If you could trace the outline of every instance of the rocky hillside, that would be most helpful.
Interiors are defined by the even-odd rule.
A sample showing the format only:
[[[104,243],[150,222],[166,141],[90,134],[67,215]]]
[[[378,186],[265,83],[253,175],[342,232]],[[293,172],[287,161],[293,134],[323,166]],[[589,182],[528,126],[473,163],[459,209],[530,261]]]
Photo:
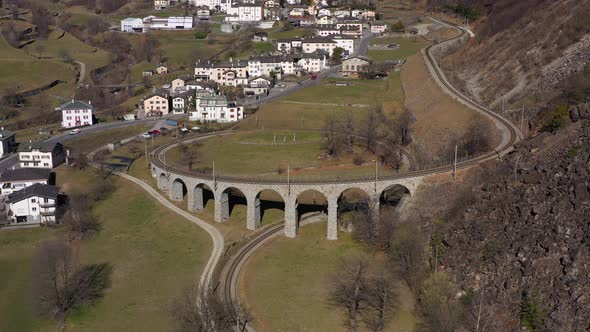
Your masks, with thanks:
[[[475,191],[475,204],[466,209],[457,220],[448,224],[444,233],[444,243],[447,248],[441,261],[445,269],[455,276],[465,290],[485,290],[488,301],[509,313],[517,323],[526,303],[529,308],[532,300],[539,309],[535,312],[547,331],[587,331],[590,327],[590,121],[582,120],[555,134],[544,133],[524,143],[487,177],[491,180]],[[590,105],[581,105],[570,110],[575,120],[582,118],[590,118]]]
[[[522,103],[533,106],[543,104],[562,93],[562,85],[573,75],[582,71],[584,67],[590,60],[590,26],[587,21],[590,14],[590,0],[468,0],[456,1],[430,0],[442,11],[445,3],[461,3],[468,7],[477,9],[479,16],[472,26],[477,36],[446,57],[444,63],[450,74],[463,82],[462,88],[484,104],[499,108],[504,100],[508,108],[520,107]]]

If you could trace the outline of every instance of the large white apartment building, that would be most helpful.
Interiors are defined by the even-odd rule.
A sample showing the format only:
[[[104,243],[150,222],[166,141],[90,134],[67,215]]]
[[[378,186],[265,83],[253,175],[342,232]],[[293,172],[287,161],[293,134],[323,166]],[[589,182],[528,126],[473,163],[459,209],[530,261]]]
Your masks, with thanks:
[[[154,16],[149,16],[142,19],[138,18],[127,18],[121,21],[121,32],[146,32],[150,30],[189,30],[193,28],[193,16],[184,16],[161,18]]]
[[[10,212],[10,222],[20,224],[38,224],[51,222],[52,223],[57,221],[57,209],[59,202],[60,189],[54,186],[43,184],[35,184],[24,189],[18,191],[9,195],[7,201]]]
[[[323,38],[310,38],[302,40],[302,49],[303,53],[315,53],[318,51],[322,51],[327,53],[331,56],[334,50],[337,46],[336,42],[330,38],[325,37]]]
[[[300,58],[296,62],[297,69],[310,73],[320,72],[321,71],[328,68],[328,61],[327,56],[323,55],[311,54],[302,54]]]
[[[249,3],[241,3],[239,4],[235,4],[228,7],[227,12],[228,16],[226,16],[225,21],[232,22],[261,22],[264,18],[264,12],[262,4]]]
[[[28,143],[21,143],[18,148],[19,164],[20,168],[44,168],[51,169],[56,167],[64,162],[67,154],[61,143],[37,142],[30,142]]]
[[[210,95],[197,95],[195,102],[196,106],[195,110],[190,112],[189,121],[205,121],[228,122],[235,122],[241,120],[244,116],[243,107],[233,102],[228,102],[226,96]]]
[[[344,54],[348,55],[353,53],[355,48],[355,44],[356,38],[352,36],[344,35],[335,35],[329,37],[336,43],[336,47],[339,47],[345,50]]]
[[[273,72],[279,77],[283,74],[290,75],[295,74],[295,68],[294,64],[293,57],[287,56],[252,56],[248,61],[248,69],[249,75],[253,77],[263,76],[272,77],[271,72]]]
[[[224,61],[220,62],[216,61],[198,61],[195,67],[195,80],[200,81],[213,81],[223,86],[235,86],[246,85],[248,82],[248,61],[230,59],[230,61]]]
[[[55,109],[62,112],[62,122],[61,124],[62,128],[70,128],[91,125],[93,124],[93,114],[94,108],[89,100],[88,103],[76,100],[72,100],[63,104],[59,107]]]

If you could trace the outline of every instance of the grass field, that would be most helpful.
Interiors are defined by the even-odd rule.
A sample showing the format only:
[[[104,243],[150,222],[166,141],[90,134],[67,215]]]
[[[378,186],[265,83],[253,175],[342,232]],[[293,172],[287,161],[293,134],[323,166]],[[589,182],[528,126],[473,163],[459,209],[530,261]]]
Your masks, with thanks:
[[[429,44],[425,39],[418,37],[402,38],[398,37],[394,38],[388,37],[380,37],[382,38],[377,38],[372,41],[373,44],[386,45],[393,43],[399,44],[399,49],[385,50],[369,50],[368,54],[369,57],[376,61],[394,60],[401,59],[406,59],[410,56],[419,52],[423,48]]]
[[[241,122],[239,128],[243,130],[254,129],[322,129],[326,119],[333,115],[343,112],[350,111],[355,119],[362,119],[368,108],[381,103],[385,116],[394,117],[402,112],[405,97],[399,72],[391,72],[389,78],[384,80],[364,80],[328,79],[324,80],[318,85],[300,90],[281,100],[262,105],[258,111]],[[335,86],[334,81],[342,81],[351,82],[350,86]],[[367,107],[350,107],[349,104],[357,104],[364,105]],[[344,105],[335,107],[333,104]]]
[[[65,145],[72,149],[73,153],[83,152],[86,153],[94,150],[105,144],[115,142],[130,137],[134,135],[138,135],[148,130],[151,126],[141,125],[118,128],[86,136],[85,137],[67,142]]]
[[[105,200],[98,203],[93,212],[103,223],[104,229],[97,237],[82,242],[80,249],[80,259],[82,263],[110,262],[114,267],[113,282],[105,297],[93,308],[89,308],[73,314],[68,321],[69,328],[79,331],[127,330],[144,331],[171,331],[173,324],[168,311],[170,303],[183,289],[196,283],[209,254],[211,245],[208,235],[196,226],[159,205],[139,188],[117,178],[117,190]],[[54,230],[43,227],[38,229],[0,231],[0,270],[4,279],[0,288],[0,331],[56,330],[56,323],[37,319],[32,315],[28,301],[29,286],[28,281],[34,250],[39,241],[59,234],[60,230]],[[66,191],[83,188],[92,176],[88,171],[78,171],[62,167],[57,170],[58,184]]]
[[[47,40],[38,40],[34,43],[24,48],[24,50],[30,54],[39,55],[36,49],[40,44],[44,49],[41,55],[45,57],[54,57],[58,58],[62,56],[61,51],[66,50],[69,55],[74,59],[82,62],[86,64],[86,73],[85,78],[88,83],[90,79],[90,72],[95,69],[107,65],[109,62],[109,53],[103,50],[85,44],[74,37],[70,33],[65,33],[62,37],[58,39],[64,32],[61,30],[56,30],[51,33]]]
[[[349,234],[340,233],[338,241],[326,241],[326,224],[323,222],[302,227],[296,239],[281,237],[259,250],[247,265],[240,281],[240,291],[247,307],[253,313],[256,331],[344,331],[342,311],[335,310],[328,302],[330,287],[330,276],[337,272],[340,257],[351,255],[366,255],[363,248],[352,240]],[[407,290],[399,285],[400,306],[392,320],[386,327],[386,331],[412,331],[415,323],[412,313],[413,301]],[[369,261],[376,265],[381,264],[382,259],[376,256],[367,256]]]

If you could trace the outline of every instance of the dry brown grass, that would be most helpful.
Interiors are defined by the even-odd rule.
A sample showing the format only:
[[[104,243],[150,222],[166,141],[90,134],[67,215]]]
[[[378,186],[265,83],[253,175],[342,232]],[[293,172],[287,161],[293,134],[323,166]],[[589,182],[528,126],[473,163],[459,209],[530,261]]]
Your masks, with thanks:
[[[428,153],[432,160],[438,160],[449,148],[449,144],[454,138],[463,136],[468,130],[475,118],[480,116],[476,112],[457,102],[441,90],[437,83],[433,80],[424,61],[422,54],[418,54],[409,58],[402,70],[402,82],[406,96],[406,105],[415,116],[417,121],[412,126],[414,141],[414,145],[418,145],[421,151]]]

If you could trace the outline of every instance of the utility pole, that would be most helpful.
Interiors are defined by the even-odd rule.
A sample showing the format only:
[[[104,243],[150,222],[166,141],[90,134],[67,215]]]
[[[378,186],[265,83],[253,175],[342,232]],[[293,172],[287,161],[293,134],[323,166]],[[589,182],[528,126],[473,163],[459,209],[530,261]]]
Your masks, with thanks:
[[[290,164],[288,164],[287,175],[287,180],[288,192],[289,197],[290,195]]]
[[[146,166],[149,167],[148,149],[147,144],[147,139],[144,139],[145,147],[145,152]]]
[[[215,162],[213,159],[213,167],[212,174],[213,176],[214,190],[217,190],[216,174],[215,171]]]
[[[455,149],[454,158],[453,175],[453,180],[456,181],[457,163],[457,158],[458,148],[456,144]]]
[[[375,159],[375,176],[374,189],[376,193],[377,191],[378,174],[378,161],[379,160]]]
[[[525,107],[523,104],[521,114],[520,128],[521,132],[523,132],[524,135],[524,127],[523,129],[524,121],[524,115]]]
[[[502,99],[502,103],[501,116],[505,115],[504,114],[505,108],[505,98]]]

